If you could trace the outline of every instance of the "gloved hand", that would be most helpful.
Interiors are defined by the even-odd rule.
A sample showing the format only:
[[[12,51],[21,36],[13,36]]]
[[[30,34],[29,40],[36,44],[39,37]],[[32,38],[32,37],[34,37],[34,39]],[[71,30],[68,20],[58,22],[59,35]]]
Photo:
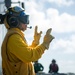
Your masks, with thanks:
[[[42,33],[42,32],[41,30],[38,34],[37,30],[38,28],[39,27],[35,26],[34,37],[34,39],[32,43],[34,45],[38,45],[39,43],[40,38]]]
[[[52,28],[48,29],[45,36],[44,37],[43,44],[46,48],[47,50],[49,47],[50,42],[55,38],[50,34],[52,29],[50,29]]]

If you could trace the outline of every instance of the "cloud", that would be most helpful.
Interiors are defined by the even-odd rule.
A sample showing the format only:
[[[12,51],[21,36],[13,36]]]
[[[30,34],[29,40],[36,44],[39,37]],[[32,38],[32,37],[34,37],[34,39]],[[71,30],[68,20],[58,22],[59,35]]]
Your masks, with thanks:
[[[51,27],[52,27],[54,32],[61,33],[65,33],[66,31],[66,33],[70,32],[74,32],[75,30],[75,25],[74,27],[75,21],[75,16],[73,15],[71,15],[65,12],[61,14],[58,13],[60,12],[56,9],[52,8],[47,9],[44,11],[40,11],[39,7],[37,3],[32,1],[30,1],[26,3],[27,8],[26,6],[26,12],[29,13],[30,17],[30,25],[33,25],[33,28],[36,24],[37,25],[42,29],[40,30],[45,30]],[[57,0],[53,0],[55,1]],[[60,0],[62,1],[64,1],[62,0]],[[65,1],[67,0],[64,0]]]
[[[63,14],[59,14],[59,11],[57,9],[51,8],[50,8],[46,10],[46,15],[45,13],[35,9],[36,8],[32,8],[33,6],[29,8],[28,11],[30,15],[30,24],[34,26],[37,25],[42,29],[40,30],[45,30],[51,27],[52,27],[54,32],[60,33],[63,32],[61,33],[70,32],[74,32],[75,30],[75,25],[74,27],[75,21],[75,16],[69,14],[65,12]],[[31,10],[30,11],[30,9],[31,9]],[[43,26],[43,27],[42,28],[42,26]]]
[[[75,66],[75,61],[71,60],[66,60],[68,61],[64,60],[62,60],[58,62],[59,67],[59,71],[62,72],[62,69],[65,73],[65,69],[67,73],[72,72],[74,72],[75,68],[74,64]]]
[[[55,40],[53,45],[52,48],[53,50],[58,52],[61,53],[62,52],[64,54],[72,54],[70,55],[75,54],[75,45],[74,47],[75,39],[75,35],[74,34],[72,35],[66,39],[65,37],[63,38],[58,39],[60,40],[57,39]]]
[[[45,13],[40,11],[38,6],[39,5],[34,2],[29,2],[25,4],[27,4],[26,7],[27,5],[27,10],[26,11],[30,16],[30,24],[28,24],[33,26],[33,29],[35,25],[38,25],[39,29],[44,30],[45,30],[49,27],[47,26],[49,22],[47,22],[49,21],[44,18],[46,17]]]
[[[75,3],[74,2],[73,0],[47,0],[48,2],[57,4],[59,6],[66,5],[64,6],[69,6]]]
[[[59,33],[64,32],[64,33],[67,32],[74,32],[75,30],[75,25],[74,27],[75,21],[75,16],[73,15],[71,15],[65,12],[61,14],[58,13],[60,12],[56,9],[51,8],[47,9],[47,20],[48,18],[50,25],[51,23],[53,30],[54,28],[54,31]]]

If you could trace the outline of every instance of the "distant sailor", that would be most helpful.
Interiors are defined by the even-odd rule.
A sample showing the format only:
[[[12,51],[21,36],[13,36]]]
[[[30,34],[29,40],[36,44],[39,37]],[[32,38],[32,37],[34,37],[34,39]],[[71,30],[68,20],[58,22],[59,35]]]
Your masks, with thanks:
[[[57,66],[56,61],[57,60],[53,59],[51,64],[49,66],[49,73],[58,73],[59,69],[58,64]]]

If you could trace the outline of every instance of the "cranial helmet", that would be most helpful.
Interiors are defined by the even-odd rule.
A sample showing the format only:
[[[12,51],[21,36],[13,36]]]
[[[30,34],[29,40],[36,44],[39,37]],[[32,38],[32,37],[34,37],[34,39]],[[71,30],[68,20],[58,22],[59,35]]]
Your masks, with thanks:
[[[13,27],[17,27],[19,23],[20,22],[24,24],[29,24],[29,15],[26,15],[25,11],[24,13],[24,9],[18,6],[16,6],[8,8],[7,12],[6,13],[6,21],[9,26],[8,28]]]

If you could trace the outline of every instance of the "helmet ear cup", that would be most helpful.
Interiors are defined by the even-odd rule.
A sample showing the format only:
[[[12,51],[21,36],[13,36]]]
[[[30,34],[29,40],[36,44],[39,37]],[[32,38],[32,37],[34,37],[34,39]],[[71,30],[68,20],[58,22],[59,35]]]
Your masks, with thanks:
[[[17,27],[19,23],[18,19],[15,17],[11,17],[8,19],[8,23],[10,27]]]

